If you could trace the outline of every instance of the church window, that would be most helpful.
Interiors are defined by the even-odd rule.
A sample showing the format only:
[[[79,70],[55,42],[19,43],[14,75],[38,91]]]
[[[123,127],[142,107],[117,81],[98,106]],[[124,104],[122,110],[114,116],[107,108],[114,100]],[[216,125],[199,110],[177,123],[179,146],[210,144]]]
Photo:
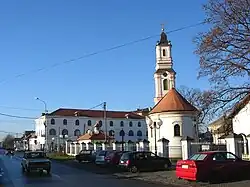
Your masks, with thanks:
[[[167,50],[163,49],[163,56],[166,56],[166,51]]]
[[[168,79],[164,79],[163,82],[163,86],[164,90],[168,90],[169,89],[168,84]]]
[[[151,132],[150,130],[151,137],[152,139],[153,135],[153,128],[150,128]]]
[[[174,136],[180,136],[180,126],[181,125],[178,124],[174,125]]]

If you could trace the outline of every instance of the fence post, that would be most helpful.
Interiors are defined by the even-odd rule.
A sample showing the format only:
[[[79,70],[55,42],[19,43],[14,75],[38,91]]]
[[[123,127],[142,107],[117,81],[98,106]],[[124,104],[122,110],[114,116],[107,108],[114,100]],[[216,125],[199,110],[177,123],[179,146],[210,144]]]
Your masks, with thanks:
[[[188,159],[191,155],[192,154],[193,154],[191,146],[192,141],[194,141],[194,139],[188,136],[185,137],[184,136],[181,140],[181,142],[182,150],[181,148],[182,152],[182,159],[184,160]]]

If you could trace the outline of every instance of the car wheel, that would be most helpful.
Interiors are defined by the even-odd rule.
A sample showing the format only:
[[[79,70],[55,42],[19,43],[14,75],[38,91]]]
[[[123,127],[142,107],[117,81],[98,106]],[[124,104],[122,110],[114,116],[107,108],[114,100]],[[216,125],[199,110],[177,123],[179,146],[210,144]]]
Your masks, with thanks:
[[[80,163],[83,161],[79,160],[77,161]]]
[[[46,170],[48,175],[50,174],[51,170],[52,169],[48,169]]]
[[[166,170],[169,169],[169,166],[166,162],[164,165],[164,169]]]
[[[130,172],[134,173],[138,172],[138,168],[136,166],[132,166],[130,169]]]

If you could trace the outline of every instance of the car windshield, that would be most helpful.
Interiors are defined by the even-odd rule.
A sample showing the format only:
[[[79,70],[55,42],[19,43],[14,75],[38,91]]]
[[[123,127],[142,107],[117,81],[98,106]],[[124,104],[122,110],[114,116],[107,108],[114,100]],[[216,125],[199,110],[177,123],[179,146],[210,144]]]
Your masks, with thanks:
[[[121,157],[121,160],[128,160],[129,158],[129,153],[123,153]]]
[[[106,156],[107,151],[106,153],[106,151],[101,151],[101,153],[100,151],[98,155],[101,156]]]
[[[202,153],[200,154],[195,154],[190,157],[189,160],[195,160],[200,161],[204,160],[207,156],[207,154]]]
[[[42,152],[29,152],[31,153],[26,153],[26,158],[33,159],[46,158],[46,154]]]

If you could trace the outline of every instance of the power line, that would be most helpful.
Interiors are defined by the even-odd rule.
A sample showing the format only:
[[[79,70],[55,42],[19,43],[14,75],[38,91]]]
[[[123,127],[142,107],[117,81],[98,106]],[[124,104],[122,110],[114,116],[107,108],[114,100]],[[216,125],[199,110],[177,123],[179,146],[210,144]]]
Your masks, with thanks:
[[[27,108],[13,107],[9,106],[0,106],[0,108],[12,109],[16,110],[20,110],[33,111],[41,111],[41,109],[37,109]]]
[[[115,50],[126,46],[131,45],[144,41],[148,40],[157,36],[159,36],[159,34],[155,34],[155,35],[150,36],[140,39],[129,42],[112,47],[101,50],[91,53],[85,55],[72,59],[62,62],[52,64],[51,66],[46,67],[33,70],[29,71],[30,72],[22,73],[17,75],[12,78],[13,79],[19,78],[25,76],[29,74],[36,73],[42,71],[51,69],[61,65],[70,63],[81,60],[82,59],[96,55],[107,52]],[[203,21],[196,24],[194,24],[183,27],[166,32],[168,34],[176,32],[190,28],[192,28],[203,24],[207,22]],[[11,78],[9,79],[7,79],[0,81],[1,84],[5,83],[11,80]]]
[[[26,119],[33,119],[33,120],[38,118],[24,116],[10,115],[11,114],[0,113],[1,116],[12,117],[13,118]]]

